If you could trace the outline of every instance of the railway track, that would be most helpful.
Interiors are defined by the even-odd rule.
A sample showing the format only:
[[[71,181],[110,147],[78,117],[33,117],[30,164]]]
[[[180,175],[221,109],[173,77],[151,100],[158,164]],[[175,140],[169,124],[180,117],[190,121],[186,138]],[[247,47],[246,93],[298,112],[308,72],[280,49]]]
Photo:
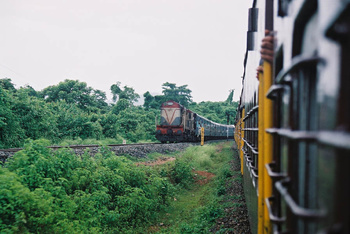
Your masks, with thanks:
[[[189,146],[199,144],[197,143],[171,143],[167,144],[155,143],[139,143],[135,144],[117,144],[107,145],[110,149],[112,151],[117,155],[128,155],[133,157],[142,158],[146,157],[150,153],[156,152],[161,153],[165,153],[177,151],[185,149]],[[99,152],[101,145],[71,145],[69,146],[49,146],[48,148],[55,150],[66,148],[72,149],[76,153],[74,154],[80,155],[84,154],[88,150],[91,156],[92,156]],[[23,150],[23,148],[10,148],[8,149],[0,149],[0,161],[5,162],[8,158],[13,156],[17,152]]]

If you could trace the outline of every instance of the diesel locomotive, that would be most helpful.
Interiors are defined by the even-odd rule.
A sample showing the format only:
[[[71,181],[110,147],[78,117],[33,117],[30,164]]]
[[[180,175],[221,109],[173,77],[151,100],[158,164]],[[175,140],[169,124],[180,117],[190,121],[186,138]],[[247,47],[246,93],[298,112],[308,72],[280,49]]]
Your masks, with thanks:
[[[201,129],[204,128],[204,140],[223,139],[233,139],[234,125],[227,125],[219,124],[209,120],[186,108],[180,104],[176,102],[172,101],[166,101],[161,106],[161,116],[160,123],[156,125],[156,137],[159,141],[163,143],[168,142],[195,142],[201,140]]]
[[[249,11],[247,42],[247,48],[244,65],[243,86],[236,120],[235,139],[240,156],[244,187],[252,233],[350,233],[350,58],[350,0],[254,0]],[[273,38],[272,61],[262,59],[264,51],[260,48],[267,32]]]

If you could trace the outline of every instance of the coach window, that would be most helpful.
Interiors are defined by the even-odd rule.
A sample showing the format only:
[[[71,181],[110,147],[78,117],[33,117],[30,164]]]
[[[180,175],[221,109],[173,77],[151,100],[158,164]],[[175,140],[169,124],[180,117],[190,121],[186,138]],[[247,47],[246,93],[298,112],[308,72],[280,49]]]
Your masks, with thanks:
[[[344,131],[349,138],[350,128],[350,94],[349,90],[350,84],[350,69],[349,65],[350,57],[350,30],[349,32],[350,24],[350,4],[348,4],[343,11],[327,31],[326,36],[332,39],[341,45],[340,84],[338,101],[337,126],[337,131]],[[350,164],[349,151],[343,148],[337,149],[337,178],[336,191],[337,191],[335,208],[337,215],[337,223],[343,223],[344,233],[348,233],[350,228],[348,223],[350,215],[348,209],[345,208],[349,206],[349,200],[350,192],[348,186],[350,183],[350,171],[348,168]]]

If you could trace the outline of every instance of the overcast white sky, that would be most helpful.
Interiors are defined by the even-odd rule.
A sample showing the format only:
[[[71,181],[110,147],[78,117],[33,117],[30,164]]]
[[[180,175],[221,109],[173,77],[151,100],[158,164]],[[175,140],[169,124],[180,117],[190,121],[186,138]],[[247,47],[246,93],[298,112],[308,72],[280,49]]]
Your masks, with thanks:
[[[110,86],[118,81],[134,89],[141,96],[147,91],[160,94],[162,84],[166,82],[176,83],[178,86],[187,84],[195,102],[206,101],[222,101],[226,99],[231,88],[236,90],[234,99],[237,100],[241,89],[241,78],[243,71],[243,62],[246,45],[247,17],[248,9],[252,4],[252,0],[51,0],[0,0],[0,78],[10,77],[17,88],[28,84],[38,91],[67,79],[72,79],[86,82],[88,86],[105,91],[110,97]]]

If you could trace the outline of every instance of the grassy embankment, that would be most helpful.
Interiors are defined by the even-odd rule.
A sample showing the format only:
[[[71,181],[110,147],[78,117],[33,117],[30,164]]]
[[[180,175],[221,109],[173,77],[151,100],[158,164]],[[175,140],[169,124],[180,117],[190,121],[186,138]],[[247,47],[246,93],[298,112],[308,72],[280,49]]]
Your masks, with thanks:
[[[226,190],[225,184],[231,177],[234,172],[231,171],[229,162],[231,161],[233,156],[232,145],[232,141],[191,147],[184,152],[176,156],[176,161],[168,164],[161,165],[157,168],[161,172],[174,173],[174,169],[170,170],[167,168],[176,168],[178,174],[182,177],[177,181],[172,181],[176,188],[174,195],[174,199],[171,201],[170,206],[161,213],[159,222],[156,226],[151,226],[148,231],[158,233],[207,233],[214,224],[216,219],[224,215],[224,210],[227,205],[223,203],[224,197]],[[170,178],[174,178],[173,174]]]

